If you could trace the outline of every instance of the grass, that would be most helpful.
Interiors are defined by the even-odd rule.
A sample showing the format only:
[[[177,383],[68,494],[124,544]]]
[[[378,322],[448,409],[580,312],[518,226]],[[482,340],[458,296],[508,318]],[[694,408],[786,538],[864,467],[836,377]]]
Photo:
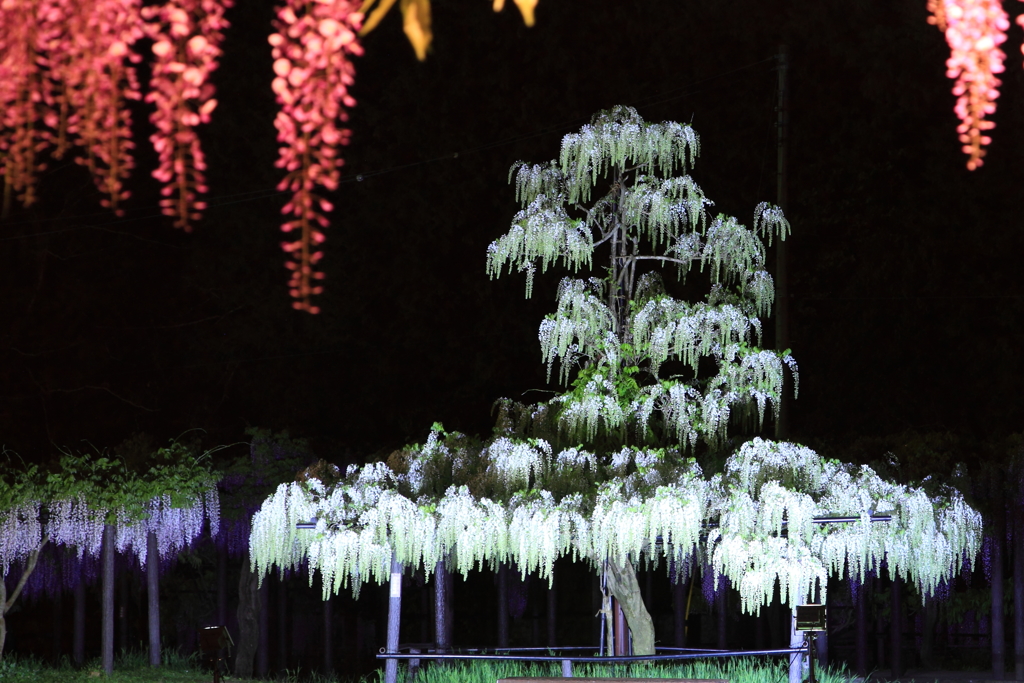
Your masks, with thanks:
[[[684,663],[647,662],[625,665],[575,664],[574,677],[727,679],[732,683],[785,683],[788,679],[788,660],[781,658],[766,659],[752,658],[732,658],[726,659],[691,660]],[[561,677],[561,668],[558,662],[546,663],[472,661],[468,663],[421,669],[415,683],[494,683],[499,679],[513,677]],[[821,683],[848,683],[849,676],[845,669],[828,668],[824,671],[816,670],[816,679]],[[404,668],[400,668],[398,683],[411,683]]]
[[[121,654],[115,661],[114,673],[108,677],[103,674],[99,658],[80,668],[74,667],[66,660],[57,667],[35,659],[7,655],[0,662],[0,680],[4,683],[70,683],[103,680],[119,683],[196,683],[212,681],[212,675],[197,656],[183,657],[174,653],[165,653],[163,664],[158,670],[148,666],[148,659],[144,652]],[[727,679],[732,683],[786,683],[788,676],[788,662],[784,659],[735,658],[720,660],[691,660],[684,664],[642,663],[627,665],[578,664],[574,666],[574,675],[578,677]],[[419,671],[415,683],[494,683],[501,678],[516,677],[560,677],[562,672],[559,663],[539,663],[474,661],[444,666],[426,666]],[[289,671],[275,680],[287,683],[341,683],[344,679],[297,671]],[[816,678],[821,683],[847,683],[850,675],[843,669],[828,668],[824,671],[816,670]],[[346,683],[383,683],[383,670],[360,680]],[[398,683],[413,683],[405,667],[400,667]],[[230,676],[222,680],[239,683],[241,679]]]

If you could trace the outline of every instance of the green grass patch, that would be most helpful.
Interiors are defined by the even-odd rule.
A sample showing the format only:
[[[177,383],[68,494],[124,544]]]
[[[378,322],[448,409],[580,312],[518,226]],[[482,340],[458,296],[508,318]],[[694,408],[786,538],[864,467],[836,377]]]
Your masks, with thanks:
[[[788,679],[788,658],[745,658],[689,660],[684,663],[644,662],[629,664],[575,664],[573,669],[575,677],[620,678],[661,678],[726,679],[733,683],[786,683]],[[475,660],[470,662],[427,666],[419,671],[415,683],[494,683],[501,678],[520,677],[561,677],[561,667],[559,662],[534,663]],[[816,669],[816,680],[820,683],[848,683],[850,676],[845,668],[828,667],[823,671]],[[399,668],[399,683],[412,683],[404,666]],[[383,672],[378,672],[379,683],[383,683]]]
[[[66,660],[57,666],[29,657],[6,655],[0,662],[0,680],[4,683],[73,683],[103,681],[118,683],[207,683],[212,680],[212,674],[198,656],[184,657],[172,652],[165,653],[161,668],[150,668],[145,652],[131,652],[117,656],[112,676],[103,675],[100,659],[94,659],[79,669]],[[645,662],[626,665],[574,664],[574,673],[576,677],[726,679],[733,683],[786,683],[788,679],[788,661],[783,658],[731,658],[723,659],[690,660],[684,663]],[[520,677],[561,677],[560,663],[477,661],[439,665],[426,664],[419,672],[414,683],[494,683],[501,678]],[[324,676],[315,672],[289,671],[272,679],[285,683],[383,683],[383,666],[377,672],[360,680]],[[818,683],[848,683],[850,677],[845,668],[830,668],[815,671]],[[400,666],[398,683],[413,683],[406,666]],[[238,683],[243,680],[229,676],[223,680]]]

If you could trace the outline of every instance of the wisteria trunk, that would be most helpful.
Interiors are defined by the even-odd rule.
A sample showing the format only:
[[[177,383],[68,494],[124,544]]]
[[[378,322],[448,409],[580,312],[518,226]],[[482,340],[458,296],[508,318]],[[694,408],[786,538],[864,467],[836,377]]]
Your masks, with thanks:
[[[0,658],[2,658],[7,630],[5,616],[14,604],[35,568],[40,550],[49,540],[45,536],[38,547],[31,551],[23,573],[8,599],[6,587],[3,577],[0,577]]]
[[[102,544],[102,635],[101,639],[102,651],[102,666],[107,675],[111,675],[113,671],[114,649],[114,555],[115,527],[110,524],[105,524],[103,529]]]
[[[239,628],[239,635],[234,670],[237,677],[245,679],[253,677],[254,660],[259,640],[259,627],[260,599],[257,575],[250,570],[249,559],[247,555],[243,557],[239,583],[239,602],[237,613]]]
[[[686,630],[685,617],[686,585],[681,581],[677,581],[672,584],[674,622],[674,647],[686,647]]]
[[[618,601],[626,617],[627,623],[633,639],[633,650],[635,655],[655,655],[653,620],[644,604],[635,571],[630,563],[620,565],[612,560],[608,560],[608,588]]]
[[[147,609],[149,652],[149,664],[154,667],[159,667],[161,658],[160,645],[159,585],[159,549],[157,537],[154,531],[150,531],[147,536],[147,563],[146,570],[147,592]]]
[[[435,643],[438,653],[446,653],[450,646],[450,628],[449,599],[448,595],[450,582],[444,560],[439,560],[435,569]]]

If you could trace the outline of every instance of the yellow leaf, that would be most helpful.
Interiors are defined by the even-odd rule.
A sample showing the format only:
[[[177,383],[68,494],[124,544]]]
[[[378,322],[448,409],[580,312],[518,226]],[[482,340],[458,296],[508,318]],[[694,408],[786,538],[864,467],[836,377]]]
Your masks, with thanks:
[[[381,4],[378,5],[367,19],[359,32],[359,36],[364,36],[373,30],[380,22],[395,3],[396,0],[382,0]],[[359,11],[367,9],[374,4],[375,0],[365,0]]]
[[[504,6],[504,0],[493,0],[493,11],[498,12],[502,11]]]
[[[537,4],[538,0],[514,0],[522,15],[525,25],[529,27],[534,25],[535,22],[534,11]]]
[[[426,57],[426,52],[432,40],[430,4],[428,0],[402,0],[402,6],[404,31],[412,46],[418,59],[422,62]]]

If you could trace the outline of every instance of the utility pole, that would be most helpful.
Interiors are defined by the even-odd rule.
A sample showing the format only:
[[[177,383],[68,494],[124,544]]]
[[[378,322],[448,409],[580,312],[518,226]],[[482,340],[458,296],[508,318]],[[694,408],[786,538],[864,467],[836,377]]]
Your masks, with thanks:
[[[777,204],[785,213],[788,207],[787,166],[788,120],[788,57],[786,44],[781,44],[779,48],[777,69],[778,73],[777,114]],[[789,348],[789,303],[787,242],[781,239],[776,243],[775,302],[775,329],[776,349],[782,351]],[[789,435],[789,402],[785,398],[785,392],[780,401],[780,412],[776,424],[776,439],[785,440]]]

